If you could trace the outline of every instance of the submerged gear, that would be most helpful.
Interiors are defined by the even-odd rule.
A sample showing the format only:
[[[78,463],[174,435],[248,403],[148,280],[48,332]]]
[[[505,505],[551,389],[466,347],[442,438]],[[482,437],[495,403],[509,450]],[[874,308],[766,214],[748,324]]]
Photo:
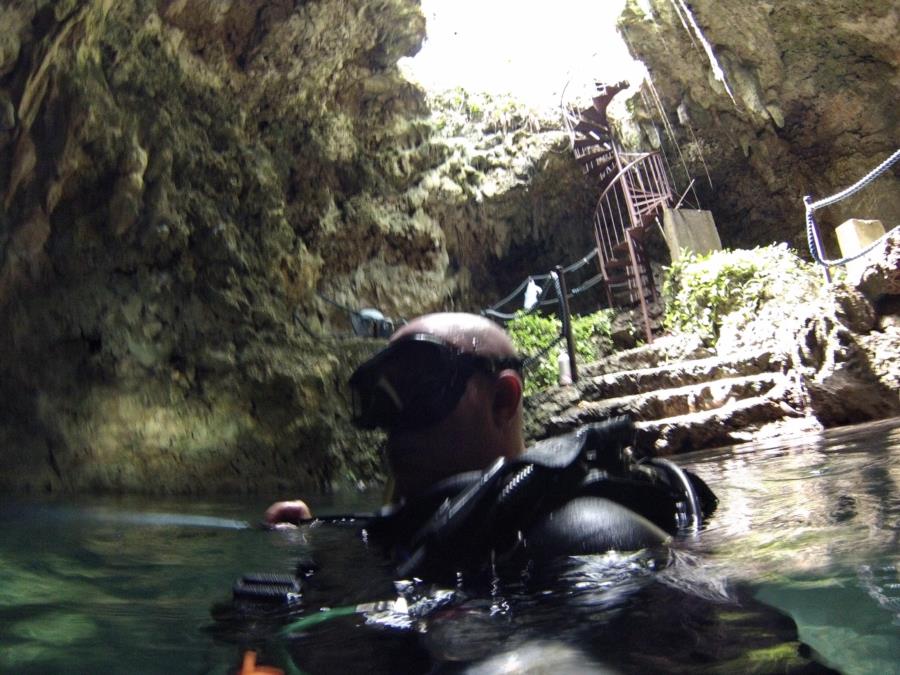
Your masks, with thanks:
[[[670,535],[696,530],[716,506],[716,498],[701,479],[664,459],[635,460],[627,449],[635,431],[630,421],[623,418],[584,427],[571,434],[539,442],[520,457],[510,461],[498,460],[489,470],[456,476],[435,486],[426,496],[394,509],[366,525],[371,535],[389,542],[399,562],[397,572],[401,577],[447,576],[460,571],[479,571],[490,565],[509,564],[515,567],[560,556],[651,548],[665,542]]]
[[[352,396],[354,425],[364,429],[381,428],[395,430],[421,429],[438,423],[452,411],[464,393],[469,378],[477,371],[494,376],[504,369],[521,370],[522,361],[513,357],[491,357],[463,351],[432,335],[421,333],[399,339],[358,367],[349,380]]]

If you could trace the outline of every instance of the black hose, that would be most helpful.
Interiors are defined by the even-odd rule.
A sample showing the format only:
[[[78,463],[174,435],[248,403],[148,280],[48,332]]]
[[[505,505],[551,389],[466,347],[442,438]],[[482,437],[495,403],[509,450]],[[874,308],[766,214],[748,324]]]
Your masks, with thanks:
[[[701,527],[703,520],[703,516],[699,498],[689,478],[682,468],[673,462],[663,458],[651,458],[646,461],[651,465],[659,467],[667,471],[675,477],[685,496],[688,509],[688,515],[691,521],[688,526],[690,530],[697,531]]]

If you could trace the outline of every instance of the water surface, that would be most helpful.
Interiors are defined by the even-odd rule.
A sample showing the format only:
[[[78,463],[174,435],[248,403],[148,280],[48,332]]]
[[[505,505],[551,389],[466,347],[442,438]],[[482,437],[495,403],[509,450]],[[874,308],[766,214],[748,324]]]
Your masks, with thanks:
[[[786,441],[721,449],[681,457],[681,463],[702,475],[719,495],[720,508],[699,536],[677,543],[672,565],[661,571],[649,555],[596,556],[566,561],[550,573],[491,584],[454,595],[443,607],[430,609],[420,601],[416,617],[395,607],[334,618],[281,637],[276,634],[288,618],[245,617],[233,623],[213,621],[211,607],[227,606],[232,582],[245,571],[293,572],[299,560],[314,558],[320,567],[308,584],[296,616],[328,615],[324,609],[398,597],[384,562],[352,527],[316,527],[287,532],[265,532],[255,525],[267,503],[137,500],[5,501],[0,508],[0,671],[22,673],[226,673],[235,671],[245,647],[260,648],[260,662],[296,672],[496,672],[537,665],[561,672],[737,672],[798,651],[794,625],[799,629],[800,655],[786,662],[827,666],[849,673],[900,673],[900,497],[895,485],[900,478],[900,418]],[[312,499],[318,513],[358,510],[378,504],[377,494]],[[418,587],[406,590],[410,604],[453,590]]]

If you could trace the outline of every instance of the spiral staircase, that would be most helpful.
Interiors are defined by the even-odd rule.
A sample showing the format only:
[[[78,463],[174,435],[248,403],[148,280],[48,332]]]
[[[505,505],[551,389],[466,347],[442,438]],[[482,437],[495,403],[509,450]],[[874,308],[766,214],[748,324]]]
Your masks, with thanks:
[[[656,298],[656,290],[644,245],[652,225],[661,215],[663,208],[671,205],[673,192],[662,156],[658,153],[622,153],[612,135],[606,111],[613,97],[628,86],[627,82],[620,82],[612,85],[597,83],[598,95],[593,98],[592,105],[581,110],[567,109],[566,116],[576,160],[585,174],[598,180],[601,192],[593,213],[593,226],[597,247],[599,265],[608,302],[610,307],[628,307],[640,305],[647,342],[652,342],[653,338],[647,305]]]

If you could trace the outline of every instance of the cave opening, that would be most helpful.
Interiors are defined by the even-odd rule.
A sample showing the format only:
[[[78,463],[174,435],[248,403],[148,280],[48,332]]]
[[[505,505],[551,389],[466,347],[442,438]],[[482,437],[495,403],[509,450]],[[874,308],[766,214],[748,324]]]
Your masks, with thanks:
[[[422,9],[427,21],[427,37],[419,54],[401,60],[400,65],[406,76],[431,92],[461,88],[467,91],[507,95],[535,108],[557,108],[564,96],[567,102],[574,103],[595,95],[594,82],[598,80],[613,82],[624,79],[637,86],[645,75],[644,65],[632,58],[623,39],[616,30],[616,21],[626,0],[586,3],[581,0],[560,0],[542,3],[522,3],[515,0],[457,0],[451,3],[434,0],[422,0]]]

